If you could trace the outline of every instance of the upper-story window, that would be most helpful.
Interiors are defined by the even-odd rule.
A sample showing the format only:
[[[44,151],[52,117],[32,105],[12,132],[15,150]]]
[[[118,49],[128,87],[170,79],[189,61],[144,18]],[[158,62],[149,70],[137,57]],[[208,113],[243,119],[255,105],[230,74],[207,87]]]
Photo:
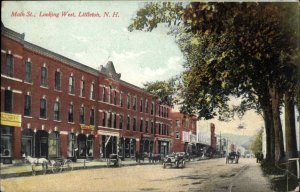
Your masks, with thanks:
[[[105,111],[103,113],[102,126],[105,127],[106,125],[106,121],[107,115]]]
[[[95,110],[93,107],[90,111],[90,125],[95,125]]]
[[[179,128],[180,124],[180,120],[177,119],[176,122],[176,126],[178,126]]]
[[[151,115],[155,114],[154,113],[154,102],[152,102],[151,105]]]
[[[128,96],[127,94],[127,108],[130,109],[130,99],[131,99],[129,94]]]
[[[136,97],[134,97],[133,100],[133,110],[136,110]]]
[[[127,119],[127,130],[130,130],[130,116],[128,114]]]
[[[30,60],[29,60],[25,62],[25,82],[27,82],[31,83],[32,81],[32,69],[31,71],[32,67],[32,62],[31,64]]]
[[[31,116],[31,95],[27,94],[26,96],[25,94],[25,98],[24,111],[24,116]]]
[[[143,132],[143,119],[141,119],[140,122],[140,132]]]
[[[115,106],[117,103],[117,91],[115,89],[114,94],[114,100],[113,98],[114,102]]]
[[[54,104],[54,120],[60,120],[60,103],[58,99]]]
[[[119,129],[123,129],[123,115],[120,114],[119,119]]]
[[[124,94],[120,93],[120,106],[123,107],[123,95]]]
[[[109,112],[108,117],[108,125],[106,126],[111,127],[112,127],[112,114],[113,113]]]
[[[148,120],[146,120],[145,123],[145,132],[148,133],[149,132],[148,127]]]
[[[74,76],[70,76],[69,79],[69,93],[71,94],[75,94],[75,77]]]
[[[106,88],[104,86],[102,89],[102,101],[105,102],[106,102]]]
[[[112,103],[112,88],[113,87],[109,86],[109,96],[108,100],[109,98],[109,103]]]
[[[94,100],[95,98],[95,84],[94,81],[91,85],[90,95],[90,99]]]
[[[85,115],[84,117],[85,113],[85,109],[84,106],[81,106],[80,109],[80,119],[79,117],[80,121],[80,122],[78,123],[83,124],[85,123]]]
[[[13,59],[13,55],[11,54],[7,54],[6,61],[6,74],[11,77],[13,77],[13,66],[14,64]]]
[[[148,113],[148,100],[146,100],[145,105],[145,112]]]
[[[117,124],[117,115],[115,113],[113,116],[113,128],[116,128]]]
[[[68,115],[68,122],[74,122],[74,107],[72,102],[69,106]]]
[[[180,139],[180,132],[176,132],[176,139]]]
[[[43,118],[47,118],[47,102],[46,98],[42,98],[40,101],[40,117]]]
[[[57,90],[61,90],[61,73],[58,69],[55,73],[55,89]]]
[[[47,69],[44,65],[41,69],[41,86],[47,87],[48,85],[48,74]]]
[[[85,92],[84,88],[85,86],[85,82],[83,78],[80,83],[80,96],[83,97],[84,97],[84,92]]]
[[[143,99],[141,99],[140,102],[140,112],[143,112]]]
[[[136,122],[136,118],[134,116],[133,121],[133,131],[136,131],[136,127],[137,123]]]
[[[5,91],[4,96],[4,111],[10,113],[12,113],[13,105],[13,98],[12,91],[10,90],[5,90],[4,93]]]
[[[155,133],[154,132],[154,123],[155,122],[151,121],[151,134]]]

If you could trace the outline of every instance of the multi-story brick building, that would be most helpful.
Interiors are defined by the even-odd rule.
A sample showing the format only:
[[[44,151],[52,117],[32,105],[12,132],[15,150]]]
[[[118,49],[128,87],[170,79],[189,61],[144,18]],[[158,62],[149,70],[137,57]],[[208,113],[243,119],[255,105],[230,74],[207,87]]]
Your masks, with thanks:
[[[197,119],[195,116],[191,116],[183,114],[179,112],[173,111],[171,111],[172,127],[172,133],[174,140],[173,147],[173,151],[176,152],[187,152],[191,154],[195,154],[196,152],[196,147],[197,139],[196,135],[197,127]]]
[[[125,157],[132,157],[137,152],[146,152],[159,153],[164,155],[170,152],[172,147],[170,110],[169,106],[161,105],[155,96],[134,85],[121,80],[121,75],[116,72],[112,62],[109,62],[98,70],[92,68],[41,47],[25,41],[25,35],[6,28],[2,23],[1,32],[1,148],[0,154],[1,160],[19,160],[23,154],[39,157],[55,158],[61,156],[69,158],[89,158],[96,159],[107,156],[112,153],[119,153]]]

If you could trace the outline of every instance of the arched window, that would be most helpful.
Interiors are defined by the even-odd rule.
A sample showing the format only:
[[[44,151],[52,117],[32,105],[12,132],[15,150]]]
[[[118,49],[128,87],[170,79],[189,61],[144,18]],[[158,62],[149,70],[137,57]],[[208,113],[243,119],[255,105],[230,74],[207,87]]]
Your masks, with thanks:
[[[42,98],[40,101],[40,117],[43,118],[47,118],[47,102],[45,98]]]
[[[57,100],[54,104],[54,120],[60,120],[60,102],[58,101]]]

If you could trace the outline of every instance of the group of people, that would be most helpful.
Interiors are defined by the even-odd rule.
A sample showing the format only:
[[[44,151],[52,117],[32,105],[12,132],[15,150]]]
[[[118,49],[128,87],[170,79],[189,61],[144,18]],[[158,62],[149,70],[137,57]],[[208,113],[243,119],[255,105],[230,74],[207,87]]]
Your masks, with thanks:
[[[256,159],[256,163],[261,163],[261,162],[264,158],[264,156],[262,152],[259,152],[255,154]]]

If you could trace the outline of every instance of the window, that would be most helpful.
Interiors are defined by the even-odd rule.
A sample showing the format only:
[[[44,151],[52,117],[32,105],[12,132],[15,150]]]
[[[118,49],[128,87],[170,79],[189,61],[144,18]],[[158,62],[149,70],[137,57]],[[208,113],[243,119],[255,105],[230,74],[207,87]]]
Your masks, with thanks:
[[[113,87],[109,86],[109,103],[112,103],[112,88]]]
[[[57,100],[54,104],[54,120],[60,120],[60,102],[58,101]]]
[[[69,93],[71,94],[75,94],[75,78],[72,76],[70,76],[69,79]]]
[[[145,107],[145,112],[148,113],[148,100],[146,100]]]
[[[95,125],[95,109],[91,109],[90,112],[90,125]]]
[[[24,112],[24,116],[31,116],[31,96],[29,95],[25,95],[25,99]]]
[[[25,63],[25,82],[27,82],[31,83],[32,82],[32,78],[31,67],[32,66],[31,62],[27,61]]]
[[[56,71],[55,74],[55,89],[57,90],[61,90],[61,75],[60,71]]]
[[[130,95],[128,95],[127,98],[127,108],[130,109]]]
[[[117,102],[117,93],[118,92],[114,91],[114,103],[116,106]]]
[[[113,113],[109,112],[108,117],[108,127],[112,127],[112,114]]]
[[[130,130],[130,116],[128,114],[127,119],[127,130]]]
[[[180,120],[177,119],[176,122],[176,126],[180,126]]]
[[[106,118],[106,112],[103,112],[102,126],[105,127],[106,125],[106,120],[107,116]]]
[[[113,128],[116,128],[117,124],[116,126],[117,115],[115,113],[114,115],[113,118],[114,116],[113,123]]]
[[[107,88],[103,87],[102,92],[102,101],[105,102],[106,102],[106,89]]]
[[[81,80],[80,87],[80,96],[83,97],[84,97],[84,84],[85,84],[84,80]]]
[[[90,95],[90,99],[94,100],[95,98],[95,86],[94,81],[91,85]]]
[[[12,54],[8,54],[7,56],[6,63],[6,67],[7,67],[6,71],[8,76],[13,77],[13,55]]]
[[[43,118],[47,118],[47,102],[45,98],[42,98],[40,101],[40,117]]]
[[[152,101],[151,108],[151,115],[153,115],[154,111],[154,103]]]
[[[69,105],[68,118],[68,122],[74,122],[74,108],[73,104],[71,104]]]
[[[123,100],[122,93],[120,93],[120,106],[123,107]]]
[[[148,133],[148,121],[146,119],[145,124],[145,132]]]
[[[76,135],[74,133],[70,133],[68,136],[68,157],[74,157],[75,155],[75,150],[76,146],[75,148],[76,142]]]
[[[46,67],[42,67],[41,70],[41,85],[45,87],[47,87],[48,86],[47,81],[47,68]]]
[[[133,131],[136,131],[136,118],[133,118]]]
[[[140,122],[140,132],[143,132],[143,119],[141,119]]]
[[[132,98],[134,99],[133,102],[133,110],[136,110],[136,97]]]
[[[160,131],[158,131],[161,136],[162,132],[161,125],[159,122],[158,126],[158,130]]]
[[[154,132],[154,123],[155,122],[151,121],[151,134],[155,133]]]
[[[12,101],[13,98],[12,97],[12,91],[10,90],[5,90],[4,107],[4,111],[9,113],[13,113],[12,112],[13,105],[12,107],[13,104]]]
[[[82,105],[80,108],[80,119],[79,117],[80,121],[80,124],[84,124],[85,122],[84,113],[85,115],[85,109]]]
[[[123,115],[120,115],[119,118],[119,129],[123,129]]]
[[[141,98],[140,103],[140,112],[143,112],[143,100]]]
[[[60,144],[59,133],[57,132],[53,132],[49,135],[48,152],[48,156],[51,157],[58,157],[60,154]]]

